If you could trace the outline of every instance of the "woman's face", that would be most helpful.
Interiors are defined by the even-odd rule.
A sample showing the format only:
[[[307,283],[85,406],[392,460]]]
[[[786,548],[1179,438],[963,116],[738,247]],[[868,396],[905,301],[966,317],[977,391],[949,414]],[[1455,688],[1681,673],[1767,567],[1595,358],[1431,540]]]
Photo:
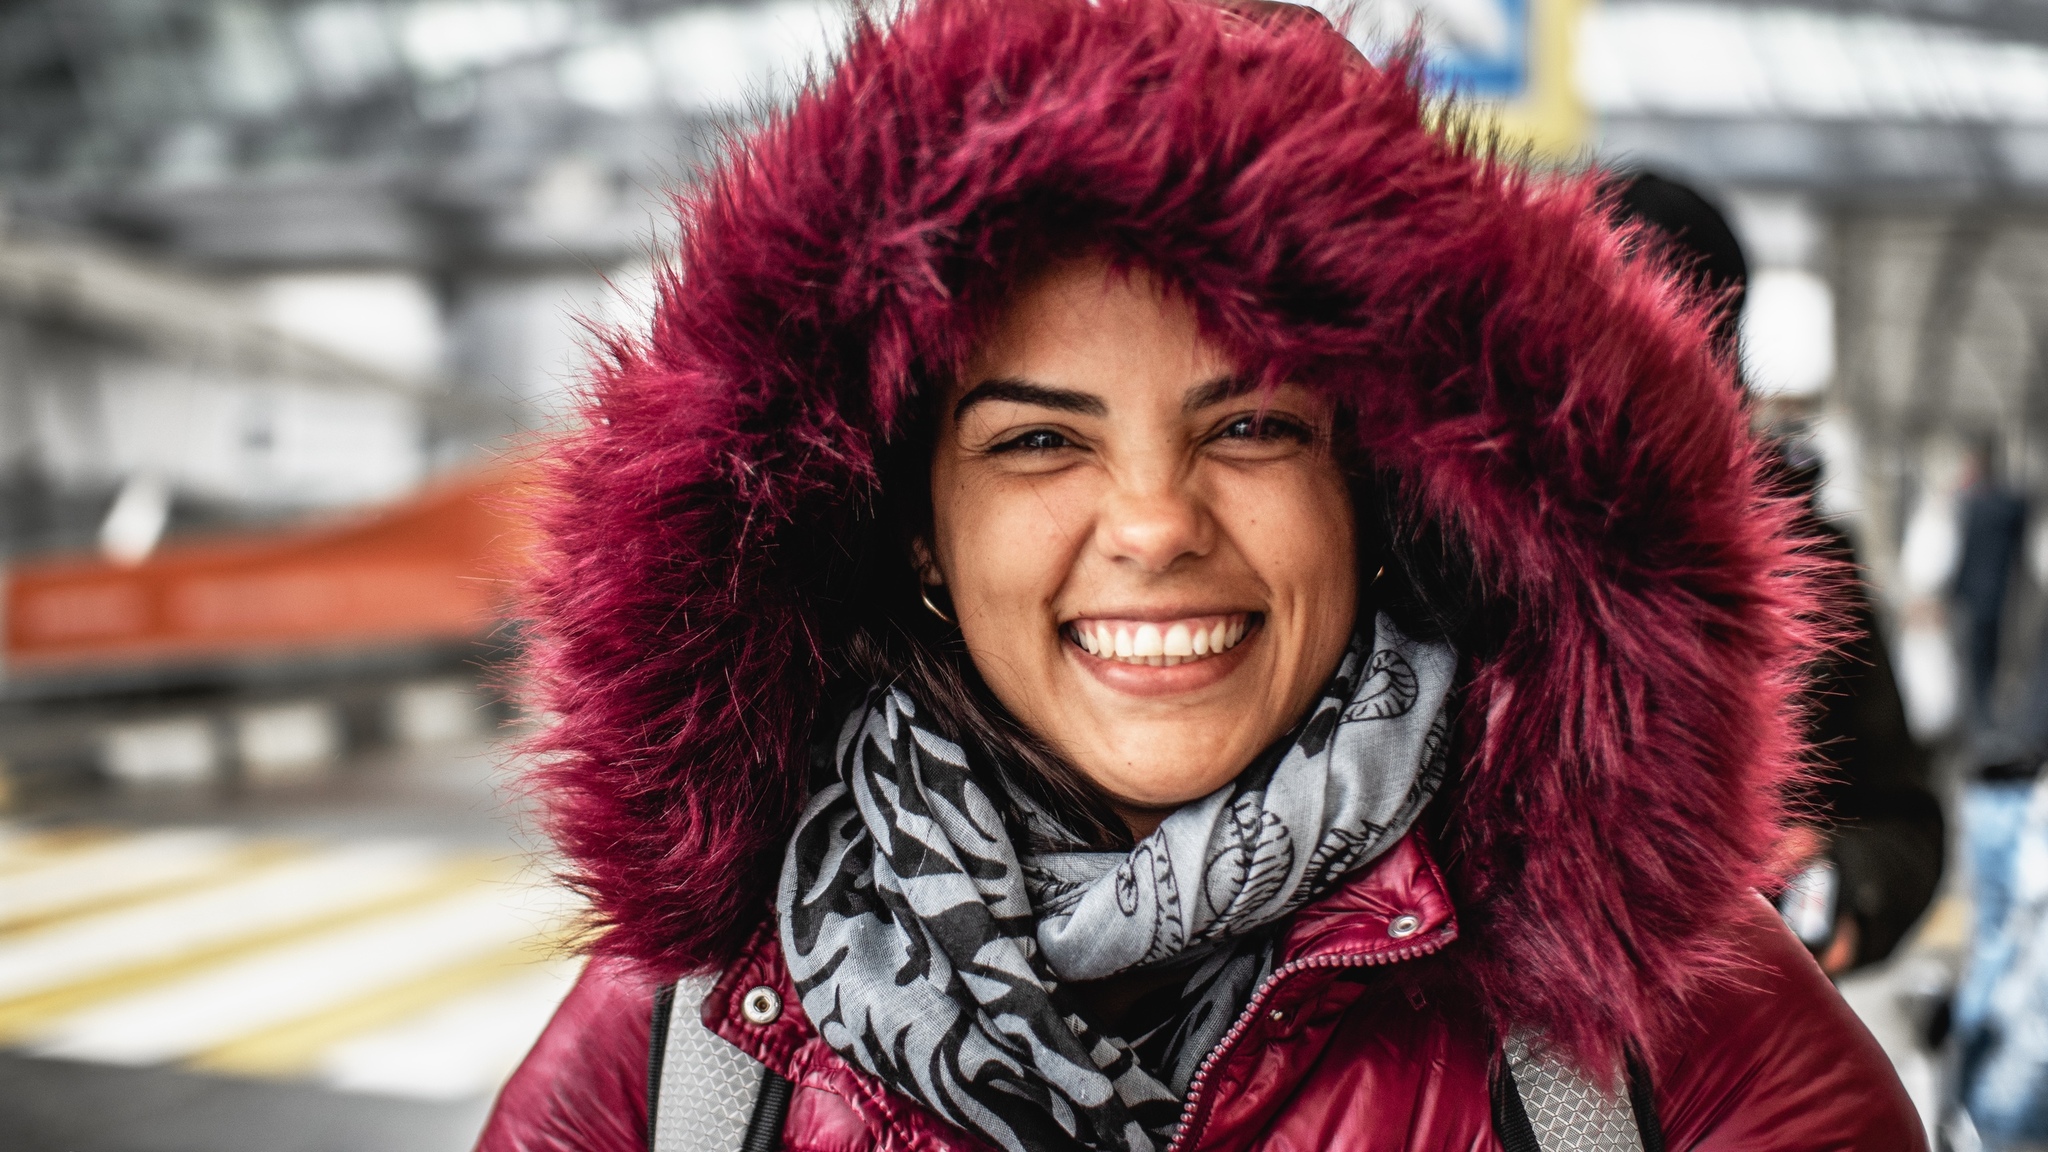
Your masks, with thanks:
[[[1021,293],[941,407],[931,476],[934,516],[927,581],[945,584],[974,664],[1001,702],[1089,778],[1139,835],[1150,831],[1172,808],[1222,787],[1299,717],[1336,665],[1354,625],[1357,577],[1349,489],[1329,450],[1332,406],[1299,386],[1249,392],[1227,360],[1201,338],[1192,311],[1141,272],[1117,277],[1098,259],[1060,264]]]

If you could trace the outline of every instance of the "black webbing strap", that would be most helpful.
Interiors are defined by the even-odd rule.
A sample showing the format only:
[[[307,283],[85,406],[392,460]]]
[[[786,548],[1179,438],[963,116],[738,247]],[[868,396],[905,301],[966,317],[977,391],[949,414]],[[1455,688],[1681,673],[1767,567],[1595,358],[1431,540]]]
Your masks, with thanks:
[[[793,1089],[792,1082],[764,1068],[761,1086],[742,1146],[742,1152],[778,1152],[782,1142],[782,1133]]]
[[[1655,1105],[1650,1075],[1647,1068],[1631,1047],[1627,1055],[1630,1104],[1635,1117],[1639,1136],[1645,1152],[1665,1152],[1665,1143]]]
[[[676,989],[674,982],[657,987],[653,1002],[647,1070],[646,1115],[645,1126],[647,1145],[651,1150],[654,1146],[658,1116],[658,1104],[669,1029]]]
[[[1497,1062],[1490,1086],[1494,1130],[1505,1152],[1541,1152],[1530,1120],[1525,1109],[1508,1060],[1504,1052]]]

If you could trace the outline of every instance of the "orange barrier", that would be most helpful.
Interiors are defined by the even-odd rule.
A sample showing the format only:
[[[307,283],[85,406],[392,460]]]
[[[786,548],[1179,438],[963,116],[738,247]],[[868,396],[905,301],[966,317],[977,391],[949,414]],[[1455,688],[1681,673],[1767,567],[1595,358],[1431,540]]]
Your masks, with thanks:
[[[136,566],[121,566],[100,558],[54,558],[17,563],[5,571],[4,605],[5,645],[0,667],[11,678],[241,658],[346,651],[482,637],[506,616],[512,574],[524,541],[520,526],[506,509],[514,482],[508,471],[440,484],[400,504],[345,521],[263,534],[169,544]]]

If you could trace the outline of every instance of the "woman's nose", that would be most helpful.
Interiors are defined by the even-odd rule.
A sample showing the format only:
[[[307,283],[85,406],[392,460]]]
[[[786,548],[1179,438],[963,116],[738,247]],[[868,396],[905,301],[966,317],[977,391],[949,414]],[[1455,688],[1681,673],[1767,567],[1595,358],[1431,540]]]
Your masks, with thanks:
[[[1147,571],[1165,571],[1183,558],[1206,555],[1214,540],[1214,522],[1206,507],[1194,494],[1177,487],[1161,487],[1137,491],[1119,490],[1109,497],[1097,525],[1097,544],[1112,560],[1134,564]]]

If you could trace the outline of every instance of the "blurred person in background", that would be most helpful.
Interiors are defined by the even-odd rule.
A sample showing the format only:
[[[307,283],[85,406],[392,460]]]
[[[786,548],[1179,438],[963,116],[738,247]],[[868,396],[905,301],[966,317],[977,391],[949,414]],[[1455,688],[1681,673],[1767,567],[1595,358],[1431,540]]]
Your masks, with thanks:
[[[1930,753],[1913,739],[1867,583],[1859,577],[1843,588],[1847,636],[1813,672],[1810,740],[1826,763],[1813,799],[1825,846],[1779,897],[1782,914],[1832,976],[1887,958],[1927,908],[1940,881],[1945,853],[1943,811],[1929,781]],[[1618,175],[1610,185],[1616,223],[1645,225],[1663,240],[1660,254],[1719,304],[1714,332],[1725,354],[1736,358],[1748,261],[1726,219],[1712,203],[1686,185],[1651,172]],[[1803,533],[1820,542],[1820,551],[1862,573],[1854,545],[1842,524],[1822,513],[1817,502],[1824,464],[1813,451],[1795,403],[1778,398],[1762,403],[1787,486],[1804,504]]]
[[[1960,531],[1950,596],[1966,673],[1963,722],[1972,773],[1962,786],[1961,813],[1970,872],[1973,921],[1970,958],[1954,1004],[1959,1100],[1980,1138],[1995,1148],[2017,1141],[2048,1142],[2048,809],[2037,783],[2043,758],[2048,755],[2048,647],[2037,653],[2026,700],[2014,723],[2001,724],[1994,693],[2002,656],[2011,574],[2022,549],[2027,503],[1999,474],[1996,438],[1984,435],[1966,451],[1957,502]]]
[[[1958,617],[1966,675],[1964,722],[1968,736],[1979,746],[1975,758],[1991,767],[2008,758],[1981,746],[1994,739],[1995,696],[2011,575],[2020,554],[2027,516],[2026,500],[2004,481],[1997,467],[1996,440],[1985,436],[1971,446],[1965,457],[1958,500],[1961,524],[1960,551],[1949,597]]]
[[[1376,67],[1305,9],[1171,0],[945,0],[857,29],[841,63],[683,195],[684,237],[647,344],[617,343],[593,383],[582,429],[558,447],[534,612],[554,833],[605,925],[593,962],[498,1102],[483,1149],[849,1149],[1560,1148],[1923,1149],[1920,1125],[1885,1056],[1756,888],[1781,849],[1805,746],[1790,717],[1822,575],[1765,471],[1706,304],[1652,263],[1626,260],[1592,178],[1536,175],[1442,134],[1413,74]]]

